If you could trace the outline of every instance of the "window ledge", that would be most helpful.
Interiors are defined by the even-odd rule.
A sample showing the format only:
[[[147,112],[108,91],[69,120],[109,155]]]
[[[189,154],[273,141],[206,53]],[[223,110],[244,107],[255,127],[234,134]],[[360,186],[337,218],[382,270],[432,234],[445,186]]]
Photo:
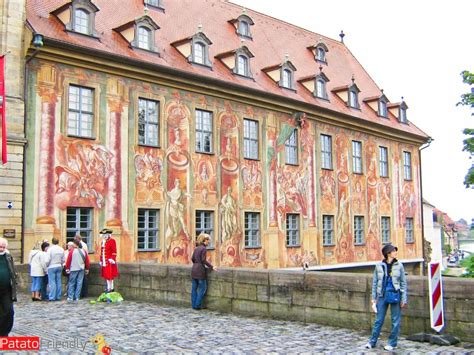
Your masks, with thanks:
[[[96,137],[79,136],[77,135],[67,134],[67,137],[76,138],[90,140],[96,140]]]
[[[287,248],[299,248],[302,246],[299,244],[297,245],[286,245]]]
[[[357,247],[365,247],[366,246],[365,242],[361,243],[354,243],[354,246]]]
[[[160,149],[162,148],[160,147],[162,146],[158,145],[142,144],[138,143],[138,146],[151,148]]]
[[[138,252],[160,252],[161,250],[162,249],[154,248],[152,249],[137,249]]]
[[[244,249],[249,250],[256,249],[260,249],[262,248],[261,244],[260,246],[245,246]]]
[[[91,34],[87,34],[79,32],[72,30],[66,29],[65,31],[69,33],[82,36],[93,39],[97,40],[101,40],[100,39],[98,36]]]
[[[331,168],[321,167],[322,170],[330,171],[334,171],[334,169],[332,166]]]
[[[334,247],[337,245],[333,244],[323,244],[323,247]]]
[[[195,153],[209,155],[215,155],[215,153],[213,152],[197,151],[196,149]]]
[[[260,158],[254,158],[248,157],[244,157],[245,160],[258,161],[260,161]]]

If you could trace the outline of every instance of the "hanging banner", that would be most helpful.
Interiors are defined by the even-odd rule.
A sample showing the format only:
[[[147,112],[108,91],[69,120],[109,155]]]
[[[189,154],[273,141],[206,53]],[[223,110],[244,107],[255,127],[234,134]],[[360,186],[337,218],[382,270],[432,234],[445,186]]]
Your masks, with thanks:
[[[7,163],[7,140],[6,123],[5,108],[6,104],[5,87],[5,56],[1,56],[0,59],[0,116],[2,125],[1,134],[1,141],[2,159],[2,163],[5,164]]]

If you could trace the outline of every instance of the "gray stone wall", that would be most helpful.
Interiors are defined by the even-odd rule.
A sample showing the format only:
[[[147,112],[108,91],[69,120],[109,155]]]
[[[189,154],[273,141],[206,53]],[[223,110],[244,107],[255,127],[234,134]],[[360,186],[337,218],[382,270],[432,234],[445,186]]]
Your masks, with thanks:
[[[374,314],[370,312],[370,295],[372,279],[372,274],[350,274],[326,272],[296,272],[276,270],[264,270],[223,268],[210,274],[206,305],[209,309],[251,316],[256,316],[316,323],[341,327],[370,330],[374,320]],[[181,306],[190,307],[190,293],[191,289],[190,266],[135,264],[122,264],[118,265],[121,274],[116,283],[116,288],[125,298]],[[446,332],[459,337],[465,341],[474,342],[474,279],[453,279],[445,278],[443,281],[446,324]],[[419,276],[408,276],[409,300],[408,308],[404,312],[402,330],[404,335],[424,331],[430,332],[429,306],[427,278]],[[89,277],[89,290],[92,295],[98,295],[103,291],[104,283],[100,277],[98,267],[94,264]],[[29,281],[26,265],[20,265],[19,269],[22,289],[27,289]],[[390,322],[386,321],[386,331]]]

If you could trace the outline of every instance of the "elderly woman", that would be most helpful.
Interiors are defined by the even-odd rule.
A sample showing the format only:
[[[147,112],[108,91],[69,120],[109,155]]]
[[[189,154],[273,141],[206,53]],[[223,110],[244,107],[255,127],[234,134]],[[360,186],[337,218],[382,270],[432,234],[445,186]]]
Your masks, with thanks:
[[[12,256],[8,253],[7,249],[8,243],[6,239],[0,237],[0,337],[8,336],[13,326],[14,318],[14,309],[13,304],[16,300],[16,287],[17,277]]]
[[[211,263],[207,261],[207,252],[206,248],[210,241],[210,235],[202,233],[198,237],[197,242],[197,246],[194,251],[192,257],[192,261],[193,263],[191,277],[192,275],[192,289],[191,293],[192,309],[202,309],[202,301],[204,297],[207,290],[207,269],[218,270]]]

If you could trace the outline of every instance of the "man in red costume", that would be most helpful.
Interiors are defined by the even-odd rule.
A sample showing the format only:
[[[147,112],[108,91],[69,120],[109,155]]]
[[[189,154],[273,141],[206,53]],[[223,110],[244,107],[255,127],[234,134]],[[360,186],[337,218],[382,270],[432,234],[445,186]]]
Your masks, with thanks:
[[[106,280],[107,286],[106,292],[114,292],[114,285],[113,281],[118,275],[118,268],[116,262],[117,253],[117,249],[115,240],[111,238],[112,230],[103,228],[100,232],[103,239],[101,246],[100,260],[101,272],[101,276]]]

